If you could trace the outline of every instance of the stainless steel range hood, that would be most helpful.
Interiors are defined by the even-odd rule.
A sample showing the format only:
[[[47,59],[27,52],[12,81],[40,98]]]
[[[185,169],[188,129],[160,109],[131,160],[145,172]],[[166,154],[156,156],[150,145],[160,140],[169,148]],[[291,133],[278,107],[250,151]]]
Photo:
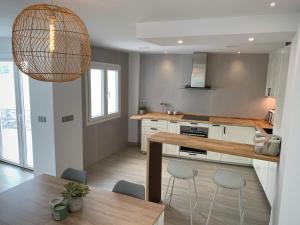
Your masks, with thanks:
[[[191,80],[191,84],[186,86],[186,88],[196,88],[205,89],[205,88],[209,89],[211,87],[207,87],[205,84],[206,72],[207,54],[208,53],[205,53],[195,52],[193,55],[192,71]]]

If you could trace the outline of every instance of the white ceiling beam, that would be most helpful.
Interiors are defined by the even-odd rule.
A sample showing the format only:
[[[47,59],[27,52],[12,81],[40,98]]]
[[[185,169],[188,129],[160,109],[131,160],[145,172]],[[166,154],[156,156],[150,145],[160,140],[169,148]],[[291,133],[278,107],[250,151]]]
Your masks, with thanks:
[[[299,13],[294,13],[292,14],[261,15],[255,16],[232,17],[218,18],[210,18],[190,20],[162,21],[142,22],[136,24],[136,37],[139,39],[160,38],[181,37],[185,37],[217,35],[249,34],[283,33],[296,32],[298,23]]]

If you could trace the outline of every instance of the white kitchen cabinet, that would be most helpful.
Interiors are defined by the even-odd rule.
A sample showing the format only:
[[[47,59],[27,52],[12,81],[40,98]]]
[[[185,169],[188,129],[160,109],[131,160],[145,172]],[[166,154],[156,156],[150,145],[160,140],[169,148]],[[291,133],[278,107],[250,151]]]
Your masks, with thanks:
[[[147,139],[149,136],[159,132],[168,132],[168,122],[164,120],[158,120],[144,119],[146,120],[142,120],[142,125],[141,150],[143,152],[147,152]],[[163,153],[166,153],[166,144],[163,144]]]
[[[255,128],[251,127],[249,127],[227,125],[223,125],[221,126],[222,132],[222,140],[232,142],[247,144],[254,144]],[[226,154],[222,154],[220,160],[224,162],[234,163],[247,164],[252,164],[252,159],[244,157],[230,155]]]
[[[268,171],[269,162],[267,161],[260,160],[254,159],[253,162],[253,166],[256,172],[258,178],[266,194],[267,187]]]
[[[180,134],[180,122],[174,121],[168,121],[168,131],[169,133]],[[171,155],[179,156],[179,146],[167,144],[166,143],[165,152],[162,152],[169,155]]]
[[[288,69],[289,58],[290,46],[287,46],[287,47],[279,49],[270,53],[269,55],[268,72],[267,78],[266,91],[265,95],[268,96],[274,97],[275,99],[279,99],[278,98],[281,93],[281,87],[285,87],[285,82]],[[280,84],[284,83],[284,85]]]
[[[276,186],[277,172],[278,164],[274,162],[270,162],[261,160],[254,159],[253,162],[253,166],[257,175],[258,178],[262,186],[264,191],[271,206],[272,207],[273,206],[275,191],[276,193]]]
[[[209,138],[218,140],[222,140],[222,136],[223,128],[221,125],[214,124],[210,124],[209,127],[208,139]],[[219,153],[208,151],[207,154],[207,159],[211,160],[215,160],[217,161],[221,159],[221,153]]]
[[[254,144],[255,128],[251,127],[238,126],[226,125],[220,125],[213,124],[209,125],[209,133],[208,137],[214,139],[227,141],[239,143],[250,144]],[[214,160],[231,163],[246,164],[250,164],[252,163],[252,159],[251,159],[244,157],[235,156],[231,155],[212,152],[207,151],[207,159]]]
[[[226,125],[222,125],[223,129],[223,133],[222,140],[240,143],[247,144],[254,144],[254,138],[256,130],[252,127],[240,126]]]
[[[267,197],[272,208],[273,205],[274,199],[274,197],[276,193],[276,186],[277,176],[278,164],[274,162],[269,162],[268,167],[268,174],[267,178],[266,193]]]

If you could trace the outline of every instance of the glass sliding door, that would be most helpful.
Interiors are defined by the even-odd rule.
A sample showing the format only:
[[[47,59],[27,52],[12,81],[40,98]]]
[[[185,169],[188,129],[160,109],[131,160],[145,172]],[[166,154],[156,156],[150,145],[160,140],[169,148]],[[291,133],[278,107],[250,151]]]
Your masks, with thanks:
[[[0,160],[5,161],[23,167],[33,169],[33,163],[32,138],[31,128],[30,105],[29,78],[16,69],[12,61],[0,61]]]
[[[1,150],[1,159],[15,164],[20,164],[19,131],[17,115],[16,91],[16,84],[14,72],[14,67],[13,62],[9,61],[0,61],[0,130],[1,138],[0,136]]]

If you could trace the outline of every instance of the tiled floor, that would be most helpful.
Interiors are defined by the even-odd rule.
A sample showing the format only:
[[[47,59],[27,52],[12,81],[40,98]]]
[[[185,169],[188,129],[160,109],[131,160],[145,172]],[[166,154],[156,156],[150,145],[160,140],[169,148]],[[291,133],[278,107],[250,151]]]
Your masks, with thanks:
[[[265,196],[254,171],[252,167],[244,167],[222,164],[201,161],[185,160],[200,172],[196,180],[199,197],[199,207],[195,210],[194,217],[194,225],[203,225],[205,223],[215,187],[212,181],[212,178],[216,170],[222,168],[230,169],[239,171],[247,180],[247,186],[244,191],[245,206],[246,210],[245,215],[245,225],[268,225],[270,209]],[[135,148],[130,148],[112,155],[100,161],[88,169],[88,184],[102,189],[111,190],[117,181],[122,179],[145,185],[146,165],[146,156]],[[210,225],[239,225],[238,195],[235,191],[229,190],[221,190],[218,195],[211,220]],[[187,185],[184,181],[176,181],[174,191],[171,207],[167,207],[165,213],[165,225],[182,225],[189,224],[189,210],[188,198],[186,197]],[[33,178],[33,173],[4,163],[0,163],[0,192]],[[164,194],[169,176],[166,170],[168,162],[171,158],[163,158],[162,190],[162,194]]]
[[[32,172],[28,170],[22,169],[18,167],[14,166],[4,163],[0,162],[0,192],[2,192],[6,190],[24,182],[34,177]]]
[[[212,178],[216,170],[220,168],[224,168],[238,171],[247,179],[247,185],[244,191],[245,206],[246,210],[245,215],[245,225],[269,225],[270,208],[254,170],[252,167],[244,167],[215,163],[201,161],[185,160],[200,172],[196,180],[199,197],[199,207],[195,210],[194,217],[194,225],[204,225],[206,220],[215,188]],[[136,149],[127,149],[127,150],[116,153],[100,161],[88,169],[88,183],[93,186],[108,190],[112,190],[113,186],[117,181],[122,179],[145,185],[146,165],[146,156]],[[235,225],[239,224],[238,198],[238,192],[224,189],[219,192],[213,212],[211,221],[209,225]],[[165,225],[182,225],[189,224],[189,205],[186,193],[187,189],[187,184],[183,181],[176,181],[174,191],[171,207],[167,207],[165,214]],[[162,196],[165,192],[165,190],[169,176],[166,170],[168,162],[170,158],[163,158],[162,187]]]

